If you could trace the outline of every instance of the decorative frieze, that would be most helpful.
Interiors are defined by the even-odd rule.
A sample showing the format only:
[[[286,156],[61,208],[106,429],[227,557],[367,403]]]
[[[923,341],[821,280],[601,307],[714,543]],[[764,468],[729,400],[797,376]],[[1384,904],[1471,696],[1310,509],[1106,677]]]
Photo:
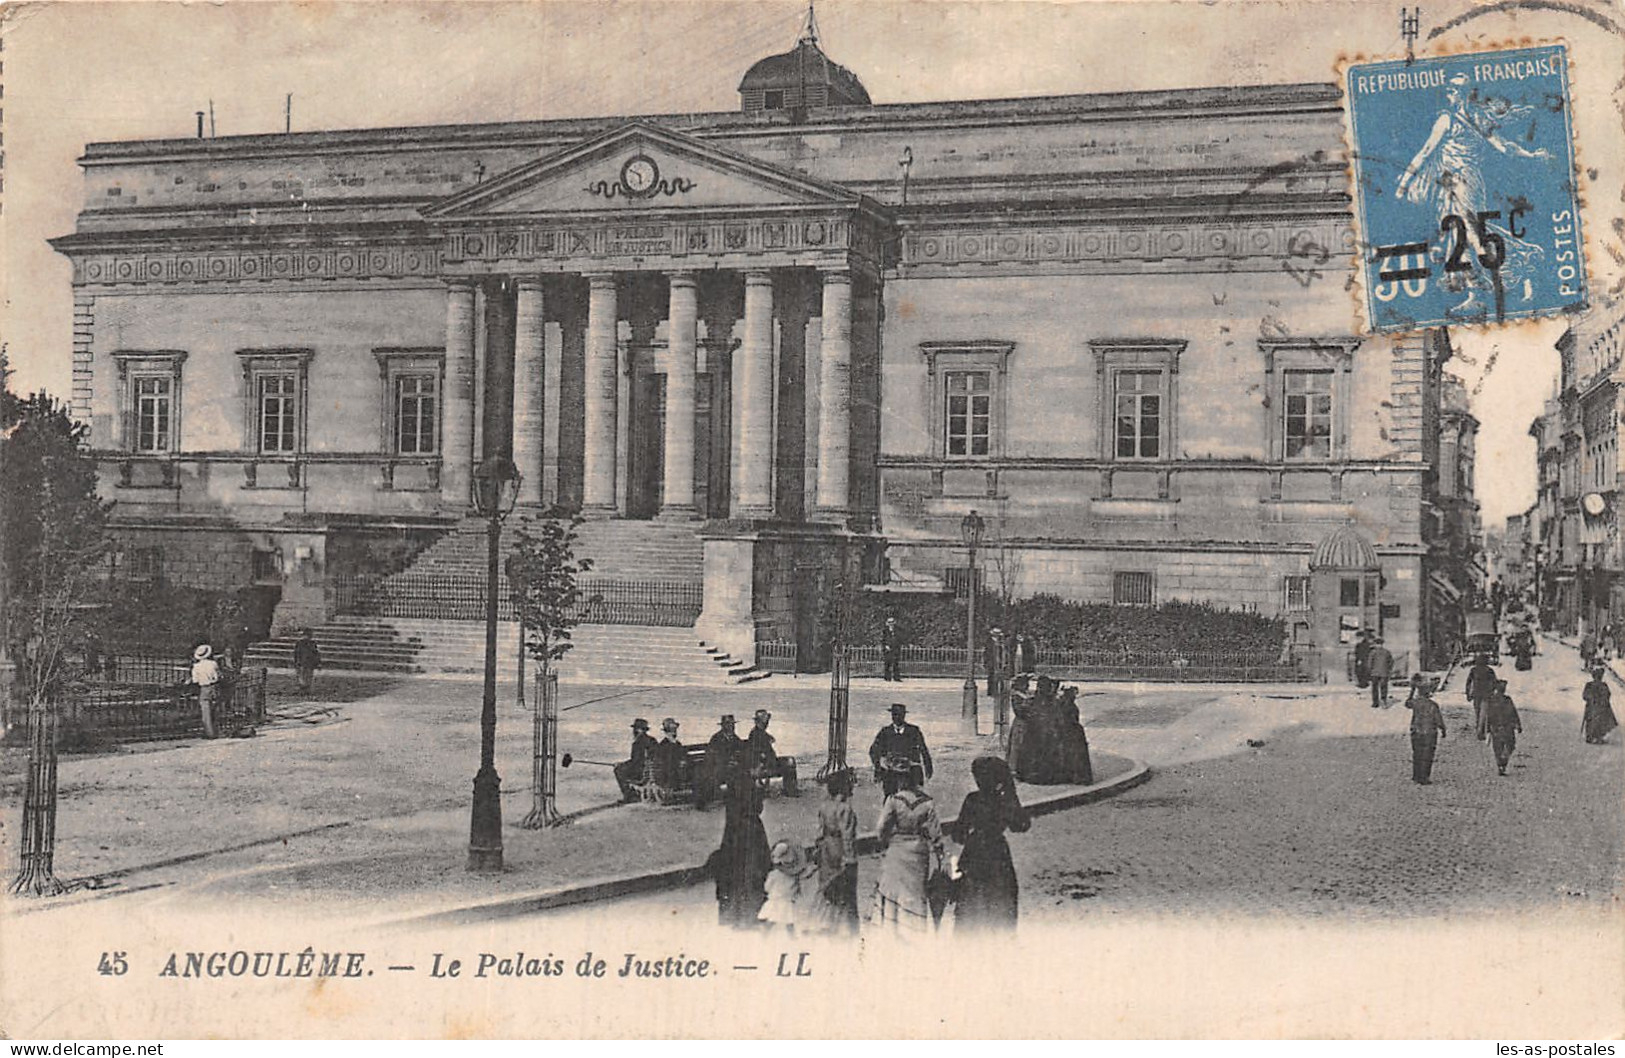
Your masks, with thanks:
[[[1352,258],[1356,239],[1347,218],[1304,221],[1256,222],[1237,221],[1181,222],[1142,224],[1085,223],[1040,227],[1004,228],[935,228],[912,231],[903,236],[901,264],[905,269],[971,265],[1135,265],[1161,261],[1194,262],[1261,260],[1273,267],[1296,266],[1300,271],[1344,267]]]
[[[73,257],[73,282],[77,286],[355,278],[432,278],[440,273],[440,248],[430,245],[393,245],[373,247],[357,246],[297,249],[177,249],[75,253]]]
[[[443,247],[443,259],[449,264],[478,263],[603,261],[626,257],[714,258],[737,254],[840,251],[875,252],[880,242],[843,215],[809,217],[774,216],[733,219],[686,219],[638,218],[589,224],[540,223],[508,227],[481,226],[448,231]]]

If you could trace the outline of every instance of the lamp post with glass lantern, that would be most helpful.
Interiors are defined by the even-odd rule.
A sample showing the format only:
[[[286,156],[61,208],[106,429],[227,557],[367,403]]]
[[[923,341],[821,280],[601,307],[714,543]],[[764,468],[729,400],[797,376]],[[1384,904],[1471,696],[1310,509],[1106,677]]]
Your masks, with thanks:
[[[472,498],[477,515],[487,519],[486,637],[483,696],[481,714],[481,765],[474,779],[467,870],[495,873],[503,869],[503,849],[499,778],[494,762],[496,715],[497,617],[501,521],[512,511],[518,495],[520,475],[512,460],[500,454],[487,457],[474,472]]]
[[[962,698],[962,728],[966,734],[977,734],[978,708],[975,672],[976,612],[978,588],[977,565],[977,552],[985,526],[984,519],[972,509],[962,520],[961,531],[968,550],[967,593],[967,669]]]

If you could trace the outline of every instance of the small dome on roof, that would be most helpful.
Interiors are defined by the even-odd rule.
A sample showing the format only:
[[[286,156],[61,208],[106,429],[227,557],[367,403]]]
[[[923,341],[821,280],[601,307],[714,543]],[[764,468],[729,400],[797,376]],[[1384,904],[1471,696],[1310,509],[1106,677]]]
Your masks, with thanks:
[[[739,85],[743,108],[746,112],[785,110],[801,107],[839,106],[866,106],[872,104],[867,91],[853,73],[828,58],[819,47],[815,39],[804,36],[790,51],[759,60],[747,71]]]
[[[1373,544],[1353,527],[1345,525],[1324,538],[1314,549],[1309,564],[1311,570],[1329,569],[1338,570],[1378,571],[1382,568]]]

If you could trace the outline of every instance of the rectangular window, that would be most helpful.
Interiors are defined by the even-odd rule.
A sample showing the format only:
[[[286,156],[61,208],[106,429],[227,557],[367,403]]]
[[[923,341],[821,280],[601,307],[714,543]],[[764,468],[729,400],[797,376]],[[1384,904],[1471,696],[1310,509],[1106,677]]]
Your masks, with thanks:
[[[122,578],[132,581],[143,581],[158,582],[162,579],[163,556],[162,548],[134,548],[126,553]]]
[[[986,457],[990,451],[992,396],[990,373],[983,371],[950,371],[945,374],[946,406],[945,450],[948,456],[969,457]]]
[[[396,424],[396,452],[403,455],[428,455],[437,452],[437,377],[430,374],[411,374],[396,376],[395,420]]]
[[[279,580],[282,575],[281,553],[275,550],[257,549],[253,553],[252,568],[253,578],[257,581],[270,581]]]
[[[154,453],[171,451],[172,445],[173,378],[166,376],[137,377],[134,381],[136,430],[135,450],[139,452]]]
[[[1360,607],[1360,581],[1356,578],[1342,578],[1340,584],[1340,607],[1355,608]]]
[[[259,450],[263,453],[292,453],[298,450],[297,426],[298,422],[297,374],[289,373],[258,375],[258,389],[260,436]]]
[[[1163,416],[1163,374],[1158,371],[1121,371],[1116,374],[1116,457],[1156,459],[1161,455],[1161,431]]]
[[[1113,604],[1121,606],[1151,606],[1153,599],[1153,580],[1151,572],[1128,572],[1120,571],[1113,574]]]
[[[1290,575],[1283,578],[1283,611],[1290,613],[1308,612],[1311,608],[1311,577],[1304,575]]]
[[[1290,370],[1284,376],[1285,457],[1289,459],[1331,459],[1333,376],[1331,372]]]
[[[956,598],[964,598],[968,596],[968,586],[971,582],[971,570],[967,567],[944,567],[943,572],[944,584]],[[985,590],[985,571],[978,570],[976,580],[978,591]]]

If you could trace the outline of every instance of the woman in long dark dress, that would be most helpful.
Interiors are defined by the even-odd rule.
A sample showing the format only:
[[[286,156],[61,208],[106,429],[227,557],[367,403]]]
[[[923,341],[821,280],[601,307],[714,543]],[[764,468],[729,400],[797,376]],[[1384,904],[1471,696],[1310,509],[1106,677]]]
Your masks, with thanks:
[[[1030,829],[1030,816],[1021,804],[1008,766],[1001,758],[986,756],[974,759],[971,766],[977,789],[965,797],[956,826],[956,838],[964,845],[958,861],[961,878],[955,914],[955,930],[1008,929],[1015,927],[1018,913],[1018,882],[1004,831],[1023,833]]]
[[[710,865],[715,881],[720,924],[755,929],[759,912],[766,899],[766,880],[772,868],[771,851],[761,816],[763,806],[761,792],[751,776],[736,768],[732,770],[727,780],[724,830],[720,846],[711,856]]]
[[[1619,725],[1611,706],[1611,692],[1605,680],[1605,670],[1599,666],[1593,670],[1591,682],[1586,685],[1583,692],[1584,708],[1582,731],[1586,742],[1592,744],[1601,743],[1612,730]]]
[[[1063,759],[1063,768],[1067,781],[1076,785],[1091,785],[1094,781],[1089,744],[1076,700],[1079,690],[1075,687],[1067,687],[1060,693],[1057,706],[1060,743]]]

